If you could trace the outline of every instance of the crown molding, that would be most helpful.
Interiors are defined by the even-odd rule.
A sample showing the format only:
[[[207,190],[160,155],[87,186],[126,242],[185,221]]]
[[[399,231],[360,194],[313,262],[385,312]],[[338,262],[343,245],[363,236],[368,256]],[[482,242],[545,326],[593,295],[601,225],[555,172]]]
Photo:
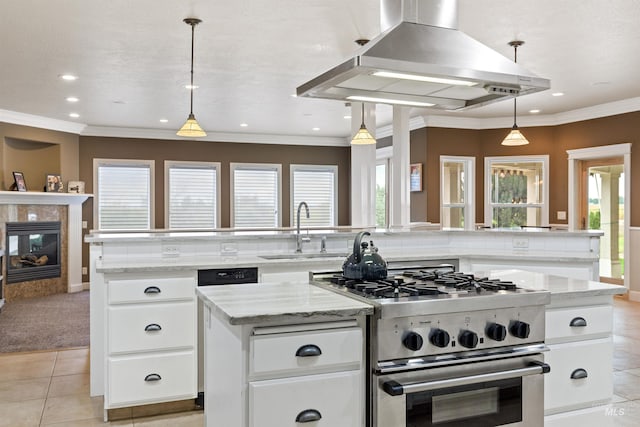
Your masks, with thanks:
[[[202,138],[196,138],[190,139],[177,136],[174,130],[144,129],[146,128],[128,128],[87,126],[80,135],[83,136],[91,136],[108,137],[153,139],[214,142],[223,142],[265,144],[298,145],[333,146],[349,146],[349,140],[345,137],[322,137],[298,135],[261,134],[245,133],[215,132],[207,131],[207,136]]]
[[[0,122],[35,127],[87,136],[176,140],[185,140],[185,138],[178,137],[173,130],[168,130],[141,128],[126,128],[94,126],[0,109]],[[520,128],[539,126],[553,126],[600,118],[637,111],[640,111],[640,97],[637,97],[554,114],[517,117]],[[200,141],[246,143],[296,145],[335,146],[349,146],[349,137],[327,137],[300,135],[266,134],[222,132],[213,132],[209,131],[207,137],[196,139]],[[479,130],[485,129],[508,128],[512,126],[512,117],[474,118],[433,114],[410,117],[409,129],[413,130],[425,127],[453,128]],[[383,138],[393,135],[393,124],[376,127],[376,138]]]
[[[76,134],[81,134],[86,125],[82,123],[73,122],[55,119],[29,114],[0,109],[0,122],[8,123],[51,130]]]

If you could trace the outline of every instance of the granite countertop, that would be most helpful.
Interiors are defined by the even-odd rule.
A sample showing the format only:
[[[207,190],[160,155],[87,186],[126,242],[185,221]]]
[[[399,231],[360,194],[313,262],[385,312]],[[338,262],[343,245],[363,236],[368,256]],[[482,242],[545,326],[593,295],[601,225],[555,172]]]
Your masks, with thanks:
[[[297,321],[312,317],[349,317],[373,314],[373,306],[306,283],[290,284],[262,284],[247,284],[199,287],[195,290],[199,297],[215,314],[233,325],[261,323],[271,321]]]

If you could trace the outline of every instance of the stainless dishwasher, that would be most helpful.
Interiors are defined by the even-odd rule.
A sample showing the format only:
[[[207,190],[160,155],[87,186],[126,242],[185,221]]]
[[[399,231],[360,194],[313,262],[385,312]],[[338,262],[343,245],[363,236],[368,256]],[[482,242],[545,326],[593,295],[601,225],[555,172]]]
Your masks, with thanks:
[[[222,268],[204,269],[198,270],[197,286],[208,286],[258,283],[258,267],[244,267],[242,268]],[[204,338],[203,323],[203,303],[198,299],[198,363],[198,396],[196,403],[200,406],[204,405],[203,391],[204,389]]]

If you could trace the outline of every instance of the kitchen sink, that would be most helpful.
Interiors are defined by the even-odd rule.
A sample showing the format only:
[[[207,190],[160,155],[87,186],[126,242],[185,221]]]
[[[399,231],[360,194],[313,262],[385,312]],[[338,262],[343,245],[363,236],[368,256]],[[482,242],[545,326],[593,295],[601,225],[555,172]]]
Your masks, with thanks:
[[[325,253],[291,253],[285,254],[263,255],[259,255],[258,257],[263,259],[270,260],[303,259],[326,258],[346,258],[348,253],[333,253],[327,252]]]

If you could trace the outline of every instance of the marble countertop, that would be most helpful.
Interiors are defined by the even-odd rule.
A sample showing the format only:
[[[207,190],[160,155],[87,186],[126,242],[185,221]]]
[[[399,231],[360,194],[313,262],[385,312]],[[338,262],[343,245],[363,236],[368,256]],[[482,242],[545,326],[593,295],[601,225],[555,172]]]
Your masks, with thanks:
[[[312,317],[316,318],[329,317],[333,318],[350,317],[373,314],[373,306],[306,283],[288,284],[262,284],[250,284],[215,286],[200,287],[196,288],[197,295],[215,314],[233,325],[261,323],[271,321],[297,321]]]
[[[122,258],[111,261],[96,260],[96,271],[100,273],[155,271],[159,269],[168,270],[203,269],[213,268],[246,267],[270,268],[287,267],[296,267],[296,270],[314,270],[318,268],[327,268],[340,270],[343,262],[347,256],[346,252],[335,256],[316,256],[303,257],[292,254],[290,258],[266,259],[259,255],[215,256],[188,256],[160,258],[142,258],[134,257]],[[465,258],[470,259],[481,259],[501,261],[518,260],[565,262],[591,262],[599,259],[595,253],[590,255],[578,254],[572,255],[565,252],[514,250],[483,252],[479,250],[463,250],[444,248],[435,248],[419,250],[388,250],[379,252],[388,263]]]
[[[196,291],[200,299],[212,309],[214,313],[232,324],[245,324],[272,321],[296,321],[314,316],[345,317],[373,314],[373,306],[316,286],[300,282],[296,283],[252,284],[198,287]],[[573,300],[596,296],[622,294],[627,291],[624,287],[592,281],[563,277],[512,269],[514,270],[494,270],[473,272],[478,275],[512,281],[519,286],[524,288],[550,291],[552,302],[567,299]]]

